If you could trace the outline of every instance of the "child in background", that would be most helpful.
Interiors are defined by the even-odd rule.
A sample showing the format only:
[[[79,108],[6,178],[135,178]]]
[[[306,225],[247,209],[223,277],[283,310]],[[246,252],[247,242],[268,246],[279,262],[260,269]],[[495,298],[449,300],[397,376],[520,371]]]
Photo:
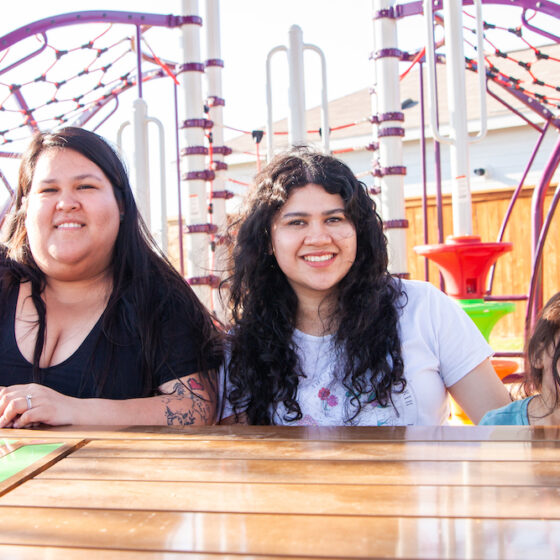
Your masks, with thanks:
[[[480,425],[560,425],[560,378],[558,370],[558,365],[560,358],[560,291],[547,302],[541,313],[527,347],[526,360],[526,378],[523,385],[524,393],[530,396],[524,399],[515,401],[502,408],[490,411],[482,418]]]

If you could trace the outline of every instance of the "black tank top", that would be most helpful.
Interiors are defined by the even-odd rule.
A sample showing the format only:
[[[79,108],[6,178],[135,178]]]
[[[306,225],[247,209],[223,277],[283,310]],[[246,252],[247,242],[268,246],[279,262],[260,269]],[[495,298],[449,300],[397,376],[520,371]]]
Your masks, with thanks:
[[[140,397],[155,393],[160,385],[172,379],[197,372],[196,358],[184,324],[174,326],[171,332],[175,342],[171,356],[154,376],[151,392],[146,394],[141,377],[141,348],[139,336],[125,335],[118,343],[110,342],[102,331],[103,315],[76,351],[68,358],[59,364],[41,369],[39,382],[65,395],[84,398],[100,398],[123,399]],[[15,336],[15,320],[18,292],[17,288],[0,295],[8,298],[4,303],[4,312],[0,317],[0,386],[33,383],[33,365],[20,353]],[[106,378],[99,391],[99,380],[103,374]]]

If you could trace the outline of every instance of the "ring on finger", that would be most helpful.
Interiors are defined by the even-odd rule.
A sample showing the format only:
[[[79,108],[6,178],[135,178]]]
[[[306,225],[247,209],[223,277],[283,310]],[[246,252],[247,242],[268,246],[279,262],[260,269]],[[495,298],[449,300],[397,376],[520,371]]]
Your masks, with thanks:
[[[29,394],[25,396],[27,403],[27,408],[29,411],[32,407],[32,395]]]

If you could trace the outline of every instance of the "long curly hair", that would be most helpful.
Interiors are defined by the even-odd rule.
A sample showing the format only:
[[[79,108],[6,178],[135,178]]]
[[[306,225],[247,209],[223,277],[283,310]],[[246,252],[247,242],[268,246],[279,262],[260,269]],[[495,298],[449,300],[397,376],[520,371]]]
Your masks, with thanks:
[[[25,223],[26,215],[25,198],[30,191],[37,162],[43,151],[51,149],[68,149],[78,152],[98,166],[110,181],[121,212],[121,221],[112,256],[112,289],[103,318],[101,336],[105,336],[109,344],[109,353],[103,371],[95,372],[97,396],[101,395],[108,376],[116,374],[111,367],[111,356],[118,352],[118,344],[128,335],[139,336],[141,345],[141,376],[144,396],[153,394],[153,376],[166,361],[170,351],[162,326],[179,312],[183,321],[191,325],[200,373],[210,389],[216,391],[214,375],[209,372],[221,361],[223,341],[220,331],[193,291],[157,248],[138,211],[124,165],[114,149],[98,134],[76,127],[67,127],[51,133],[38,133],[32,140],[21,161],[17,190],[9,216],[0,254],[0,280],[1,306],[5,307],[6,293],[24,281],[31,282],[31,297],[38,314],[38,331],[33,358],[33,380],[41,383],[41,371],[39,364],[45,341],[46,323],[46,309],[42,294],[46,285],[46,276],[36,263],[30,250]],[[177,377],[183,377],[182,372],[176,372]]]
[[[552,296],[543,308],[539,316],[526,348],[526,361],[525,368],[526,374],[523,384],[523,388],[526,395],[531,395],[542,389],[544,370],[542,359],[544,354],[548,352],[552,355],[552,374],[555,390],[554,401],[551,405],[550,413],[560,404],[560,378],[558,367],[560,360],[560,291]]]
[[[272,424],[275,406],[282,402],[286,411],[283,420],[288,422],[302,419],[302,414],[297,398],[298,383],[302,373],[292,340],[298,305],[297,296],[270,251],[272,220],[294,190],[310,183],[321,185],[329,194],[338,194],[342,197],[346,214],[355,227],[357,239],[357,256],[349,271],[339,283],[333,315],[336,319],[334,339],[337,354],[343,356],[344,372],[342,382],[349,395],[349,417],[346,421],[351,424],[363,409],[364,396],[374,392],[381,406],[392,402],[392,391],[404,391],[405,383],[398,327],[402,291],[400,281],[389,274],[387,244],[381,219],[365,185],[358,181],[348,166],[336,158],[301,147],[277,156],[258,174],[239,217],[230,226],[232,246],[230,276],[222,285],[228,289],[233,323],[230,338],[230,358],[228,372],[230,387],[228,398],[236,415],[246,413],[250,424]]]

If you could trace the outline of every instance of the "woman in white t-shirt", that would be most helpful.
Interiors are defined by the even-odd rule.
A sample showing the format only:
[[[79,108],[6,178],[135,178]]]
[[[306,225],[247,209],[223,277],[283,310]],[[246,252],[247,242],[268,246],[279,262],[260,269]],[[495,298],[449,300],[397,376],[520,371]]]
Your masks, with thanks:
[[[232,273],[227,282],[233,320],[223,417],[252,424],[323,425],[435,425],[444,423],[448,416],[447,391],[454,397],[475,423],[489,410],[507,404],[511,399],[488,361],[492,351],[470,319],[452,300],[426,282],[402,281],[389,275],[387,247],[382,222],[365,187],[341,160],[303,148],[298,148],[276,157],[260,174],[233,229]]]

